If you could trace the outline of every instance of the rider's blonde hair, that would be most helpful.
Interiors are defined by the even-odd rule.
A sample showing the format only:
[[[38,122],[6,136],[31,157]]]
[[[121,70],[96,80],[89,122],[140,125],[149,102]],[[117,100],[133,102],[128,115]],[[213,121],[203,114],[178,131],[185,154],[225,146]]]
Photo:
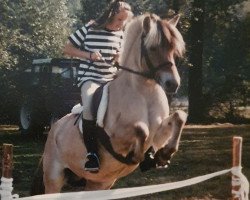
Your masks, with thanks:
[[[105,28],[107,24],[111,23],[113,20],[115,15],[119,13],[120,11],[125,10],[130,12],[130,14],[129,18],[132,18],[133,15],[132,10],[130,5],[123,0],[111,0],[111,1],[109,6],[99,18],[95,20],[95,24],[94,22],[93,27],[97,29],[101,29]]]

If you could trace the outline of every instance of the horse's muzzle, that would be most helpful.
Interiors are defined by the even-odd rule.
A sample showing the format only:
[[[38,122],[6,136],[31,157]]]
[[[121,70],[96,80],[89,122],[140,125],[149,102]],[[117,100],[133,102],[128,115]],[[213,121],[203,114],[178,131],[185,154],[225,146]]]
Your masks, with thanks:
[[[167,80],[164,85],[164,88],[167,94],[175,94],[177,91],[179,87],[179,83],[175,81],[171,80]]]
[[[162,72],[158,74],[157,81],[161,86],[167,94],[172,94],[176,93],[180,85],[180,78],[178,74],[173,74],[168,72],[164,72],[160,71]]]

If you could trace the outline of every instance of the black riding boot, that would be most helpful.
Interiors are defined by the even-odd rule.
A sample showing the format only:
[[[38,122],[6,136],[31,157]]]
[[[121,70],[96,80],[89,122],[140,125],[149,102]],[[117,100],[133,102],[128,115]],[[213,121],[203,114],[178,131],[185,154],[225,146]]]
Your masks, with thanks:
[[[85,144],[87,151],[87,160],[85,164],[85,170],[93,173],[97,173],[99,170],[100,162],[99,164],[98,151],[98,146],[94,131],[95,131],[95,125],[96,127],[95,121],[91,120],[87,120],[83,119],[83,126],[82,124],[83,130],[83,136]]]

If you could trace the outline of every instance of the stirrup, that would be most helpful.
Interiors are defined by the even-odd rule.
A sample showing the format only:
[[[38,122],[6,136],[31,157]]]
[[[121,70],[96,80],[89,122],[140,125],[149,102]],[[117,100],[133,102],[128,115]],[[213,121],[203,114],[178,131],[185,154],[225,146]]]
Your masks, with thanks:
[[[88,153],[86,157],[88,158],[87,162],[85,164],[85,171],[90,171],[88,172],[96,173],[98,172],[100,168],[100,164],[98,156],[97,157],[96,153]]]

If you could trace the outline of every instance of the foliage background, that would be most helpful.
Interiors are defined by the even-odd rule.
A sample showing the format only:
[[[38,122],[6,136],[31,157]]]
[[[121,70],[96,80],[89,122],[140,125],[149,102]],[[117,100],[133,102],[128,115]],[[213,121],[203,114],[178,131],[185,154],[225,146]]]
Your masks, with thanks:
[[[37,1],[27,0],[14,1],[8,0],[3,0],[0,5],[1,20],[0,21],[0,84],[0,105],[1,121],[8,123],[12,123],[16,120],[18,108],[23,96],[20,92],[18,87],[20,83],[18,81],[18,75],[27,67],[31,64],[32,60],[36,58],[59,57],[61,56],[61,50],[67,39],[67,37],[71,31],[72,25],[75,19],[69,9],[67,0],[35,0]]]
[[[238,0],[205,1],[199,0],[128,0],[136,15],[146,12],[153,12],[165,17],[170,17],[176,13],[181,13],[182,17],[179,26],[187,44],[187,51],[185,59],[179,65],[183,83],[177,97],[188,96],[191,104],[189,111],[190,116],[194,115],[199,117],[192,118],[188,121],[198,123],[221,122],[227,121],[241,123],[249,122],[249,118],[250,94],[250,50],[249,46],[250,28],[250,1]],[[2,0],[0,6],[0,103],[0,123],[17,123],[18,109],[24,95],[19,89],[20,82],[17,77],[30,64],[33,58],[62,57],[62,48],[66,41],[69,34],[84,23],[96,18],[103,10],[107,6],[108,0],[76,0],[72,1],[66,0],[35,0]],[[202,48],[199,54],[193,56],[198,41]],[[193,70],[200,72],[190,78]],[[194,29],[196,21],[203,22]],[[244,116],[239,113],[239,108],[245,112]],[[199,86],[198,90],[194,89],[193,86]],[[190,87],[193,92],[189,93]],[[193,62],[199,60],[201,62]]]

